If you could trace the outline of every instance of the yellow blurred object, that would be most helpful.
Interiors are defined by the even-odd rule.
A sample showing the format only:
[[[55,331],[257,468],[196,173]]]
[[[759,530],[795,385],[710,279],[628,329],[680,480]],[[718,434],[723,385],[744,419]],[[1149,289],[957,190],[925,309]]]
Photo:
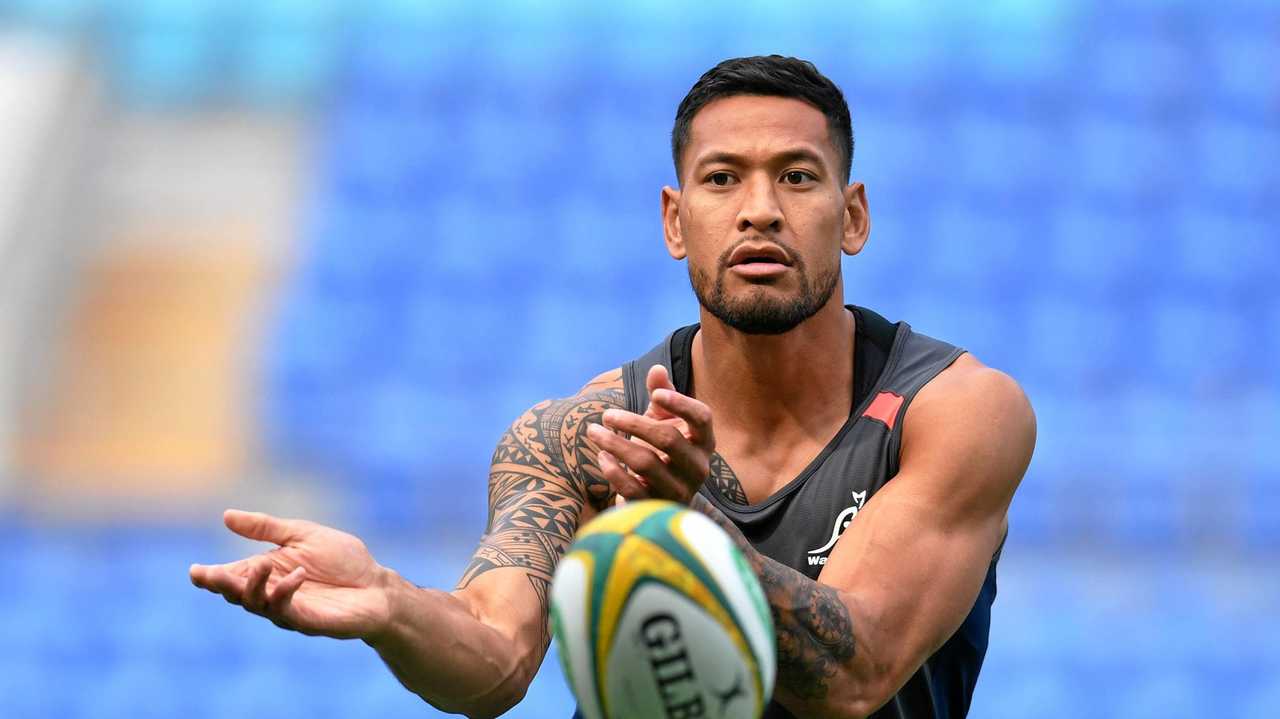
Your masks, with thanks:
[[[49,397],[24,421],[18,447],[18,466],[36,481],[32,488],[48,499],[73,499],[86,493],[116,500],[211,493],[245,474],[254,433],[247,334],[254,333],[271,272],[256,242],[211,241],[123,243],[86,267],[81,295],[69,318]],[[225,235],[245,237],[245,229],[230,228]]]

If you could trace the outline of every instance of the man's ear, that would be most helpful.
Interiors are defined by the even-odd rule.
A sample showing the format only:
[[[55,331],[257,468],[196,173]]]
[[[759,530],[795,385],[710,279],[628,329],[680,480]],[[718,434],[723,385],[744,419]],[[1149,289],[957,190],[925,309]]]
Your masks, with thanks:
[[[848,255],[856,255],[863,249],[869,237],[871,224],[864,186],[861,182],[854,182],[847,186],[843,192],[845,204],[844,231],[841,246],[842,251]]]
[[[664,241],[671,257],[677,260],[683,260],[687,255],[686,247],[683,240],[679,217],[679,207],[682,191],[665,185],[661,192],[661,204],[663,223]]]

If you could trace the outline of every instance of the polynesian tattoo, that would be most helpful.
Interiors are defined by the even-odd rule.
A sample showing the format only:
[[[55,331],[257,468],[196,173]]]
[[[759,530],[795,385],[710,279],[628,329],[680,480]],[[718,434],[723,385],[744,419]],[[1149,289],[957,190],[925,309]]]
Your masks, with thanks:
[[[744,488],[735,473],[726,461],[717,453],[713,453],[710,459],[710,474],[707,480],[723,498],[731,502],[745,506],[749,504]]]
[[[689,506],[709,516],[725,530],[746,556],[759,578],[772,613],[777,645],[777,685],[803,701],[820,701],[827,696],[830,681],[838,673],[839,667],[853,658],[855,651],[853,624],[847,606],[841,601],[835,588],[818,583],[796,570],[764,556],[754,549],[733,522],[702,496],[695,495]]]
[[[485,533],[456,587],[462,590],[479,576],[494,569],[511,567],[522,568],[538,599],[543,614],[542,639],[544,649],[550,639],[545,619],[549,609],[549,589],[556,563],[572,541],[586,505],[600,511],[612,504],[615,494],[596,463],[595,446],[586,435],[588,425],[600,422],[603,411],[612,407],[626,407],[619,374],[616,383],[607,381],[608,376],[585,387],[578,396],[568,399],[541,402],[522,415],[505,431],[492,456],[489,484],[489,516]]]

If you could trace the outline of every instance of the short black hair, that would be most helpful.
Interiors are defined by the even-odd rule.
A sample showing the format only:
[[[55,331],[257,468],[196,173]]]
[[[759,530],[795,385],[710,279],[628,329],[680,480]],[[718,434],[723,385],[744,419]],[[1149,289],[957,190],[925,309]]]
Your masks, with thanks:
[[[809,61],[774,54],[724,60],[703,74],[688,92],[678,107],[671,136],[672,155],[679,183],[681,170],[681,155],[688,142],[692,120],[699,110],[712,101],[724,97],[740,95],[774,96],[800,99],[821,111],[827,120],[830,139],[843,160],[842,168],[846,184],[851,176],[854,142],[849,109],[841,90]]]

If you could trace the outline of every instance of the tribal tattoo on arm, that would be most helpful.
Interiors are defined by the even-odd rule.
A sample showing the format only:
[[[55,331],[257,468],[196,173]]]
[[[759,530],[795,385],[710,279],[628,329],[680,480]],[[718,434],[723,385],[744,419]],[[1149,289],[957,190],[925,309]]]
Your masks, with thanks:
[[[855,654],[855,637],[849,610],[834,587],[818,583],[792,568],[779,563],[757,552],[732,522],[702,495],[695,495],[689,506],[708,516],[725,530],[745,555],[759,578],[772,613],[777,643],[777,685],[803,701],[821,701],[827,696],[830,681]]]
[[[599,423],[604,409],[626,406],[624,393],[607,382],[596,382],[584,388],[584,393],[569,399],[542,402],[530,409],[506,430],[492,456],[489,484],[489,514],[486,532],[456,587],[462,590],[487,571],[511,567],[522,569],[539,602],[542,613],[542,645],[544,649],[550,640],[546,619],[549,605],[549,588],[557,561],[572,541],[586,507],[599,511],[613,504],[614,493],[595,461],[596,446],[588,440],[586,430],[590,423]]]

